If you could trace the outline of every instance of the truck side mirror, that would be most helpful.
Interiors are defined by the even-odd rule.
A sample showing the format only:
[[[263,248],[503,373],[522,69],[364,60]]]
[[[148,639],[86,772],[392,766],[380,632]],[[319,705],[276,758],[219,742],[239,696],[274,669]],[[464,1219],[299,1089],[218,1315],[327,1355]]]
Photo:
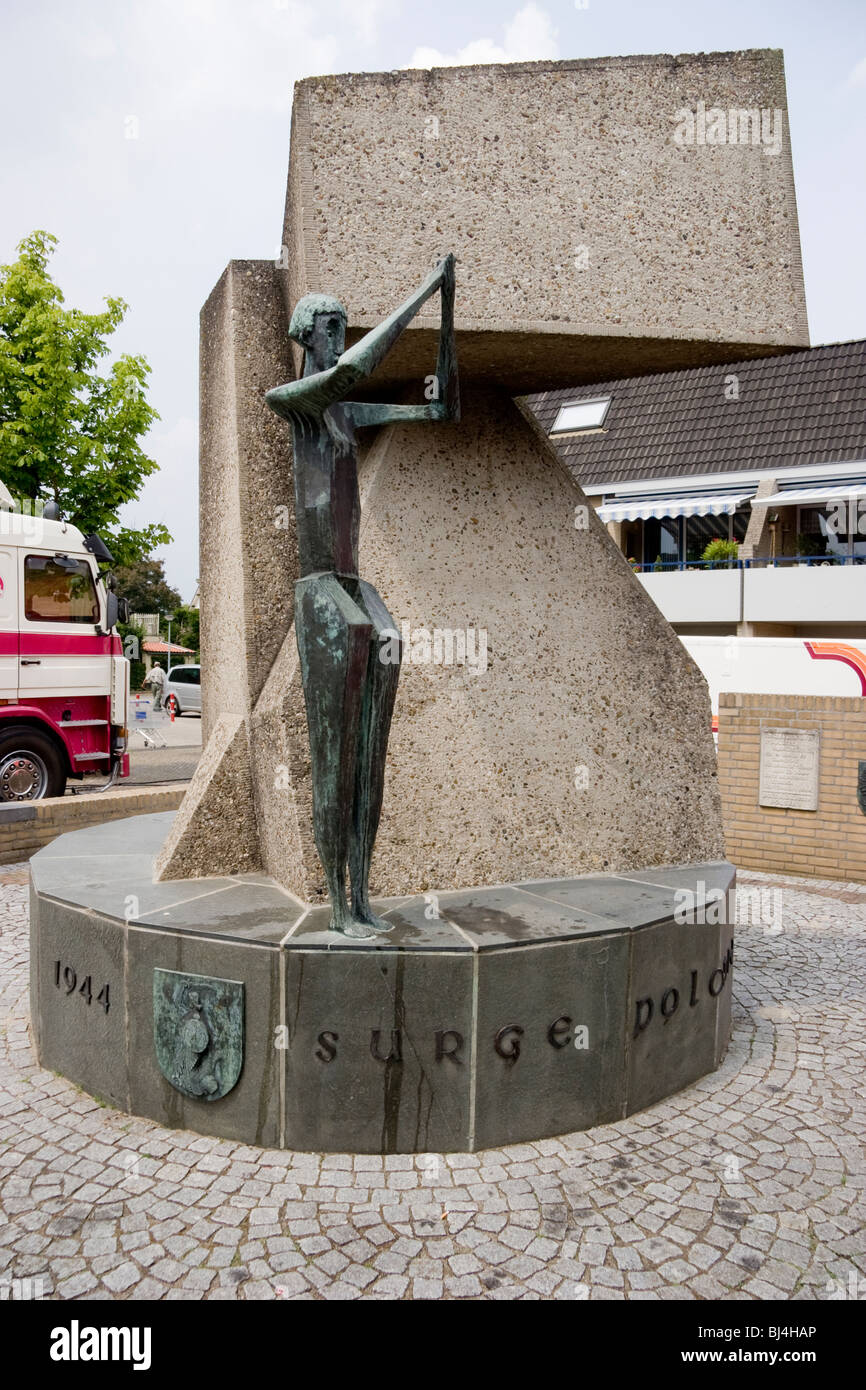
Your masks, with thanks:
[[[130,616],[130,603],[128,599],[122,597],[118,599],[119,617],[119,621],[125,624],[129,622]]]
[[[113,592],[109,591],[106,596],[106,626],[110,631],[117,624],[119,616],[119,601],[117,597]]]

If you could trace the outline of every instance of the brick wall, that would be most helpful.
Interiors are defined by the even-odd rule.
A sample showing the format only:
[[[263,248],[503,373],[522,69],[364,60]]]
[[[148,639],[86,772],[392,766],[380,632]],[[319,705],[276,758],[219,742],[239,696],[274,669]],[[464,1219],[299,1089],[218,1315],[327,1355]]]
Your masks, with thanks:
[[[721,694],[719,704],[719,775],[728,857],[737,867],[851,881],[866,881],[866,819],[857,802],[858,761],[866,759],[866,700],[859,698],[748,694]],[[818,810],[810,811],[766,807],[759,804],[759,769],[761,730],[767,728],[792,728],[820,732]]]
[[[186,783],[141,788],[118,788],[104,793],[46,799],[37,802],[16,804],[0,807],[0,863],[10,863],[28,859],[38,850],[61,834],[117,818],[177,809],[186,790]]]

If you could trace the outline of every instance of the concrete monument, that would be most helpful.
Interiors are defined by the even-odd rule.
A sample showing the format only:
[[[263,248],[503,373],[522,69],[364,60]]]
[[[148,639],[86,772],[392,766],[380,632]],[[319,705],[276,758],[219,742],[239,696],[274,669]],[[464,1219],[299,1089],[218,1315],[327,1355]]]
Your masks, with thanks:
[[[733,947],[715,760],[706,683],[514,393],[683,365],[714,364],[806,344],[807,336],[781,55],[772,51],[482,67],[308,79],[296,87],[284,231],[275,262],[232,262],[202,311],[201,582],[205,752],[177,816],[138,818],[134,857],[121,826],[66,837],[34,859],[33,1010],[41,1059],[133,1113],[267,1145],[378,1152],[471,1149],[603,1123],[650,1104],[718,1066],[729,1039]],[[398,340],[391,306],[451,247],[459,285],[453,335],[461,369],[459,422],[447,387],[435,430],[417,430],[414,420],[430,417],[436,341],[450,343],[448,295],[443,293],[444,330],[415,295]],[[351,623],[363,657],[393,614],[403,674],[377,675],[367,697],[393,707],[389,755],[348,746],[364,722],[361,674],[346,679]],[[321,463],[353,458],[345,412],[348,392],[359,435],[357,519],[353,486],[338,545],[332,505],[307,522],[308,483]],[[113,1007],[74,1013],[62,981],[87,967]],[[322,595],[343,622],[344,647],[318,643]],[[335,732],[335,752],[317,745],[318,710],[304,717],[317,688],[332,692],[321,726]],[[304,436],[304,398],[338,422],[333,434]],[[340,310],[291,318],[325,292],[347,311],[345,381]],[[288,432],[264,401],[292,415],[295,476],[287,465]],[[341,869],[354,856],[352,914],[342,898]],[[369,939],[328,930],[343,901],[343,925],[372,931]],[[336,852],[319,856],[330,816]],[[374,374],[360,381],[354,344]]]
[[[202,323],[202,608],[205,754],[158,864],[162,877],[263,870],[307,903],[324,901],[326,886],[313,835],[312,782],[294,618],[294,587],[301,574],[283,439],[261,406],[263,391],[303,370],[288,349],[288,317],[303,295],[327,290],[347,307],[350,344],[384,318],[445,245],[454,248],[460,287],[455,324],[463,406],[461,423],[423,432],[397,421],[366,432],[359,456],[361,566],[409,640],[395,703],[381,819],[371,871],[373,893],[388,895],[716,857],[723,852],[714,754],[702,678],[553,453],[512,399],[513,391],[773,351],[807,341],[782,61],[776,51],[497,66],[308,79],[296,88],[282,250],[276,263],[232,263],[206,306]],[[371,399],[398,390],[407,402],[419,401],[436,352],[438,324],[421,310],[369,382]],[[677,143],[683,112],[704,109],[769,112],[782,143]],[[487,639],[486,667],[426,659],[425,637],[438,629],[458,648]]]

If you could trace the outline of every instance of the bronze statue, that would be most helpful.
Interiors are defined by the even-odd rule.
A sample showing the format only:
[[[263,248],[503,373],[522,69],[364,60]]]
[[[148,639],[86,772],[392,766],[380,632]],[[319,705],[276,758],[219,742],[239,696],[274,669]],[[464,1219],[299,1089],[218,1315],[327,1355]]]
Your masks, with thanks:
[[[305,348],[303,377],[267,392],[266,403],[292,425],[297,533],[301,577],[296,585],[295,623],[310,738],[314,837],[325,874],[332,910],[331,928],[353,938],[369,938],[392,927],[372,912],[369,901],[369,869],[381,811],[387,746],[402,653],[395,625],[377,591],[358,576],[359,501],[356,430],[361,427],[413,421],[458,421],[459,403],[453,320],[454,257],[448,254],[398,310],[345,351],[346,310],[334,297],[320,294],[305,295],[295,307],[288,334]],[[420,308],[438,289],[441,293],[441,327],[433,397],[428,405],[377,404],[346,400],[353,387],[370,377]],[[346,896],[346,866],[351,879],[351,907]],[[388,641],[388,660],[380,660],[382,640]]]

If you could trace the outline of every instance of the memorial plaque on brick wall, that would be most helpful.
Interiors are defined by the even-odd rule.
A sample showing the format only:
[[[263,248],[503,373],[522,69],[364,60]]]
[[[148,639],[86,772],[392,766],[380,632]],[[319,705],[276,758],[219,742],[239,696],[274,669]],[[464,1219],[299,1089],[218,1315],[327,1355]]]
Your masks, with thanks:
[[[770,728],[761,730],[759,797],[760,805],[803,810],[818,810],[819,749],[820,735],[818,731],[778,728]]]

